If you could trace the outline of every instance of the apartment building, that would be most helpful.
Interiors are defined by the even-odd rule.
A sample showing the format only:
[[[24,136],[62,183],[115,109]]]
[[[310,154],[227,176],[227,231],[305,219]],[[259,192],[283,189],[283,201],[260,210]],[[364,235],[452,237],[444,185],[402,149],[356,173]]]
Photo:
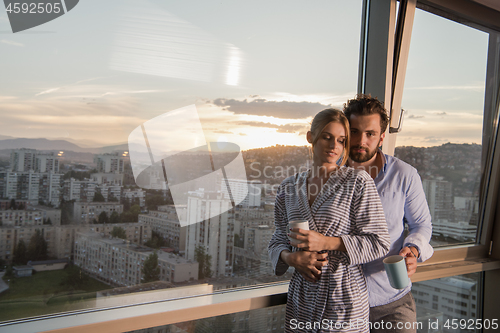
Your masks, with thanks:
[[[39,210],[30,209],[22,210],[0,210],[0,226],[37,226],[43,224],[43,212]]]
[[[185,253],[186,247],[186,237],[187,227],[181,227],[180,223],[177,217],[175,206],[164,205],[166,206],[159,206],[157,211],[151,211],[146,214],[140,214],[138,221],[150,226],[152,230],[158,233],[167,241],[169,246],[181,253]],[[178,211],[181,212],[181,219],[182,217],[182,212],[186,212],[186,207],[177,207]]]
[[[31,171],[29,170],[35,171],[36,169],[35,164],[36,166],[36,161],[35,157],[38,152],[34,149],[29,149],[24,148],[20,149],[15,149],[11,151],[10,158],[10,167],[11,171],[18,172]]]
[[[145,196],[146,194],[144,190],[140,189],[124,189],[122,193],[122,197],[127,199],[131,201],[131,203],[134,199],[138,199],[140,207],[145,207]]]
[[[448,277],[435,280],[424,281],[413,284],[412,291],[417,306],[430,309],[443,313],[443,320],[455,320],[474,318],[481,315],[479,312],[477,296],[478,292],[477,279],[465,276],[460,276]],[[448,330],[444,329],[445,333]]]
[[[196,247],[201,246],[212,259],[211,268],[214,276],[230,276],[232,271],[234,236],[234,219],[229,211],[231,202],[223,197],[223,193],[207,192],[198,192],[188,196],[187,217],[186,259],[194,260],[195,252]],[[190,222],[191,221],[203,221],[198,223]]]
[[[61,182],[62,174],[50,172],[40,174],[39,181],[39,200],[46,204],[51,204],[56,207],[60,206],[61,198],[60,200],[61,192]]]
[[[74,223],[91,223],[95,220],[97,221],[100,214],[103,212],[105,212],[109,218],[113,212],[117,212],[120,215],[123,211],[123,205],[116,202],[74,202],[73,207],[73,219]]]
[[[88,179],[82,180],[78,180],[71,178],[64,181],[63,186],[63,196],[64,200],[68,201],[72,200],[81,201],[91,202],[93,200],[96,190],[98,184],[93,181]]]
[[[35,170],[38,172],[43,173],[50,172],[55,173],[59,173],[59,161],[57,157],[54,153],[37,153],[35,156]]]
[[[124,172],[124,155],[119,153],[115,152],[117,153],[94,155],[94,163],[96,163],[98,172],[101,173],[118,173],[120,174]]]
[[[74,247],[77,232],[97,232],[105,237],[109,237],[114,227],[119,227],[124,229],[128,241],[134,244],[142,244],[151,238],[151,228],[147,225],[140,223],[121,223],[119,224],[63,225],[56,226],[52,225],[40,225],[0,226],[0,258],[8,261],[12,260],[15,247],[21,239],[27,246],[31,238],[38,229],[47,243],[47,249],[49,257],[60,259],[73,259]]]
[[[228,179],[227,182],[229,185],[231,195],[229,195],[227,185],[225,181],[221,181],[221,191],[224,195],[225,199],[232,200],[238,205],[242,207],[260,207],[261,203],[262,182],[254,180],[255,181],[249,181],[238,179]]]
[[[129,286],[140,284],[143,276],[142,271],[145,261],[154,251],[150,248],[130,243],[121,239],[107,237],[95,232],[87,232],[83,233],[79,233],[75,245],[75,264],[96,278],[108,283],[119,286]],[[179,282],[193,281],[198,279],[198,263],[167,252],[158,251],[158,264],[160,268],[160,280],[174,283]]]
[[[268,245],[275,229],[266,225],[261,225],[254,227],[248,227],[244,229],[243,247],[234,247],[234,261],[235,271],[238,266],[239,269],[251,274],[251,277],[266,276],[272,276],[273,272],[273,268],[268,253]]]

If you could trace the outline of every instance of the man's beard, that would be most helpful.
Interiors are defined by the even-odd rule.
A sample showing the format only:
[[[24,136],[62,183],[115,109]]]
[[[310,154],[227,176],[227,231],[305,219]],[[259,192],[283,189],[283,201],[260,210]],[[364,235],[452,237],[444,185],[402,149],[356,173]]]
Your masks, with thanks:
[[[368,161],[373,158],[377,152],[378,148],[375,149],[371,151],[370,152],[369,148],[357,146],[353,146],[355,147],[351,147],[349,156],[351,160],[357,163],[363,163]],[[358,149],[364,149],[367,153],[363,153],[353,152],[353,150],[357,150]],[[380,144],[380,140],[377,146],[377,148]]]

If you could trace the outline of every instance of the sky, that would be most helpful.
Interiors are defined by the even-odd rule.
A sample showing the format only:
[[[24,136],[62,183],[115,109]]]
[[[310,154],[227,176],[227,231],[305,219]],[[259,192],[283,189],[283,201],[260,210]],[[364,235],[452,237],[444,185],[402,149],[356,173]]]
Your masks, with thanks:
[[[4,7],[0,9],[0,113],[0,136],[31,138],[66,139],[84,146],[101,146],[124,143],[135,129],[169,112],[195,104],[206,142],[227,141],[238,144],[242,150],[277,145],[307,145],[305,135],[314,114],[327,107],[339,107],[356,93],[357,84],[361,10],[361,1],[343,0],[291,1],[227,1],[85,0],[60,18],[26,31],[12,34]],[[483,100],[488,35],[484,33],[418,10],[415,18],[402,106],[407,112],[396,145],[432,146],[447,143],[481,143]],[[190,123],[170,125],[178,130],[163,133],[164,139],[179,150],[191,148],[194,136]]]

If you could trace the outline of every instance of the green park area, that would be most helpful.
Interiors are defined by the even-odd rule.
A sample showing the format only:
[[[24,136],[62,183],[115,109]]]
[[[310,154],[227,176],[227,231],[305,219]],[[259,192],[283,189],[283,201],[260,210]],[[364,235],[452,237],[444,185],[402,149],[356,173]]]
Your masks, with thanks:
[[[3,321],[49,314],[76,310],[95,306],[96,292],[102,290],[111,289],[111,287],[87,276],[77,267],[71,266],[63,270],[38,272],[31,276],[25,277],[3,277],[3,280],[9,285],[9,289],[0,295],[0,322]]]

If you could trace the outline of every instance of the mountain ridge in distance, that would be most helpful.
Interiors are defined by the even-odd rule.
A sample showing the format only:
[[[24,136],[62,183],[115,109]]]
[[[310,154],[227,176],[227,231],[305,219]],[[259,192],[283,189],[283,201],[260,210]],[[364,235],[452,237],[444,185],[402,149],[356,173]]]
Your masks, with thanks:
[[[67,150],[76,152],[97,154],[102,153],[110,153],[116,150],[128,150],[128,145],[127,143],[108,146],[96,147],[82,147],[74,143],[76,141],[70,142],[66,140],[58,139],[60,140],[53,140],[42,138],[33,139],[31,138],[14,138],[10,139],[0,139],[0,150],[25,148],[29,149],[46,150],[51,150],[49,151],[58,150],[63,151]]]

